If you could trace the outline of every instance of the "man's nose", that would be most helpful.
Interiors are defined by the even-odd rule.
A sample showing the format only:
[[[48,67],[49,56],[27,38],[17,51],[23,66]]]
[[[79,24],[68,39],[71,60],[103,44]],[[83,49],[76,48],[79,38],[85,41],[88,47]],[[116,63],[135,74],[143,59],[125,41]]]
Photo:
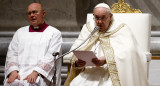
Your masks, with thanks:
[[[30,16],[34,16],[34,13],[31,13]]]
[[[98,24],[101,24],[102,22],[101,18],[99,21],[98,19]]]

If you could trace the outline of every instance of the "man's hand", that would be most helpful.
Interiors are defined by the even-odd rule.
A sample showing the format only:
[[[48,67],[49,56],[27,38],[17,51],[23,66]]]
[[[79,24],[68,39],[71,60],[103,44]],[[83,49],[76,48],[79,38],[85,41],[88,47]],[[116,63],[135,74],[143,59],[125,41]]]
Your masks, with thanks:
[[[77,66],[80,67],[81,67],[85,66],[86,62],[80,59],[78,59],[75,61]]]
[[[103,57],[97,58],[93,58],[92,61],[96,66],[103,66],[106,62],[106,60],[104,56]]]
[[[22,80],[27,80],[28,83],[35,83],[38,76],[38,72],[34,71],[32,73]]]
[[[14,70],[16,71],[13,71],[11,72],[7,81],[7,83],[11,83],[15,81],[15,79],[21,80],[20,79],[20,75],[19,77],[18,71]]]

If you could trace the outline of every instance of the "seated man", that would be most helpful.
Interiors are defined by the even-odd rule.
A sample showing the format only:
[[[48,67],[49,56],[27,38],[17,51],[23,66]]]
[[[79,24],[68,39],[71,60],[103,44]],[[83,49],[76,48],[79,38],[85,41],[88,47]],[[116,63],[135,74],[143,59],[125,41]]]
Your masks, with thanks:
[[[45,12],[41,4],[37,3],[33,3],[28,6],[28,10],[27,13],[29,21],[31,25],[30,26],[26,26],[21,28],[16,31],[10,44],[8,50],[5,67],[5,81],[4,85],[7,86],[48,86],[51,80],[54,73],[54,58],[52,55],[53,52],[59,52],[61,48],[62,41],[61,32],[55,28],[49,25],[44,22]],[[57,79],[57,85],[55,86],[60,86],[61,84],[61,76],[60,78],[61,72],[61,59],[60,59],[56,61],[57,71],[57,75],[56,73]]]
[[[72,57],[71,64],[72,64],[70,73],[64,85],[65,86],[148,86],[147,75],[147,60],[145,55],[142,51],[138,46],[136,40],[131,31],[130,28],[128,28],[126,24],[120,22],[112,16],[112,14],[108,5],[104,3],[101,3],[96,6],[95,7],[93,11],[94,19],[95,23],[88,23],[84,25],[80,34],[78,38],[75,42],[71,49],[73,49],[76,47],[85,40],[87,36],[91,33],[93,29],[91,25],[97,26],[99,27],[99,31],[95,32],[78,50],[85,51],[92,51],[96,53],[97,58],[93,58],[92,61],[96,66],[85,66],[86,62],[80,59],[77,59],[73,54]]]

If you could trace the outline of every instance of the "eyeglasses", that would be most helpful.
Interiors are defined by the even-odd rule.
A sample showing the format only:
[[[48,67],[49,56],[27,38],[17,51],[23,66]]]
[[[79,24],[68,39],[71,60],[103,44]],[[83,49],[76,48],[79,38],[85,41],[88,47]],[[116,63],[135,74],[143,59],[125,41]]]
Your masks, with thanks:
[[[41,11],[42,10],[38,11],[34,10],[36,11],[27,12],[26,14],[28,15],[35,14],[39,14],[37,13]]]
[[[105,21],[108,17],[103,16],[102,18],[96,17],[92,18],[96,21],[101,20],[101,21]]]

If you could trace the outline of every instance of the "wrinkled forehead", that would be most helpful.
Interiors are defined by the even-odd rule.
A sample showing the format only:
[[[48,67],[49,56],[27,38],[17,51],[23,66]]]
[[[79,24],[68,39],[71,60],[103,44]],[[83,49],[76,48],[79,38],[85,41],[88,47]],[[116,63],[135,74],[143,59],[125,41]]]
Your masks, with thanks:
[[[98,8],[94,8],[93,13],[95,15],[100,15],[98,14],[107,15],[109,14],[106,8],[102,7],[96,7]]]
[[[41,5],[37,3],[32,3],[34,4],[30,4],[28,7],[28,10],[27,11],[39,10],[43,10]]]

